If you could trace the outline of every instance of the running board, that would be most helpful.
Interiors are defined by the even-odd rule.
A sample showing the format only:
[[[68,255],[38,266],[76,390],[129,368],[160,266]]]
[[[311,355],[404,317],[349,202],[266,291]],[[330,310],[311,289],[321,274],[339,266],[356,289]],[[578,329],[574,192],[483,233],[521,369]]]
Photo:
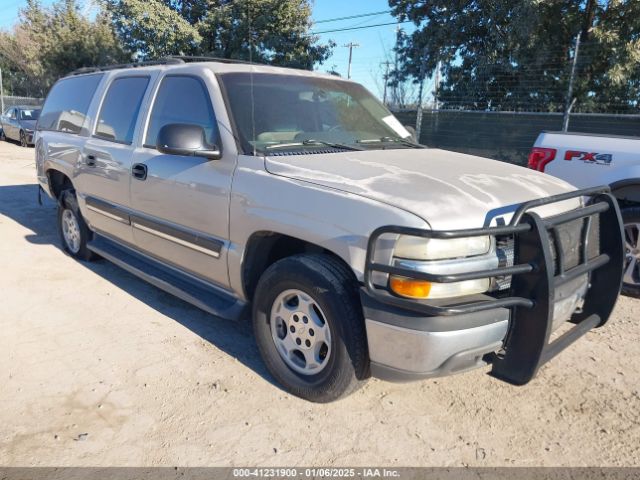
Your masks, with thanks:
[[[88,249],[132,274],[165,291],[209,313],[226,319],[237,320],[241,319],[246,309],[246,303],[215,287],[206,285],[135,251],[131,248],[115,242],[99,234],[94,233],[94,239],[87,244]]]

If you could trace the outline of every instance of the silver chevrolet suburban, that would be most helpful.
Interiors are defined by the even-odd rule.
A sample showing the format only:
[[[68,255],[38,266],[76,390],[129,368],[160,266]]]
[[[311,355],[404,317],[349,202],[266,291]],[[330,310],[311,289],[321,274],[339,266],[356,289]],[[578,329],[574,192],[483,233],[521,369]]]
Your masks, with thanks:
[[[58,81],[46,99],[35,134],[37,175],[41,189],[57,201],[62,246],[71,255],[85,261],[101,257],[208,312],[227,319],[243,319],[250,307],[257,346],[271,374],[287,391],[311,401],[328,402],[348,394],[370,376],[399,381],[446,375],[489,364],[492,376],[520,386],[532,379],[539,367],[592,328],[606,323],[621,288],[624,251],[619,207],[606,187],[578,190],[563,181],[536,171],[477,157],[419,146],[391,113],[359,84],[325,74],[213,59],[176,57],[157,62],[80,70]]]

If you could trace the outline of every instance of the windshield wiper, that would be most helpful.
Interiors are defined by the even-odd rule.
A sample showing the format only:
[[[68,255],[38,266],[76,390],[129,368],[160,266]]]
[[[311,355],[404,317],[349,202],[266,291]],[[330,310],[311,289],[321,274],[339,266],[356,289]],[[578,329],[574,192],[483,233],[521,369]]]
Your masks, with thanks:
[[[299,142],[279,143],[279,144],[268,145],[264,147],[267,150],[279,148],[297,147],[304,146],[316,146],[320,145],[340,149],[355,151],[361,151],[365,149],[354,146],[338,143],[328,142],[319,140],[311,139],[307,139]]]
[[[423,145],[405,139],[392,137],[381,137],[379,138],[369,139],[365,139],[357,140],[357,143],[365,144],[372,143],[398,143],[414,148],[419,148],[421,149],[428,148]]]
[[[363,149],[359,147],[354,146],[341,143],[336,143],[313,139],[307,139],[302,142],[306,145],[322,145],[331,147],[336,148],[340,148],[355,151],[362,151]]]

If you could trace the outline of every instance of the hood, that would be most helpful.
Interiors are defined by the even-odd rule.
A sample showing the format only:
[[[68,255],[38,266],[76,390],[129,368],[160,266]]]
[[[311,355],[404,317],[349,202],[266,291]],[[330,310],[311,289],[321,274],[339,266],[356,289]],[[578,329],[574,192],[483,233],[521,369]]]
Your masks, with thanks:
[[[37,120],[20,120],[19,123],[22,128],[30,130],[35,130],[36,126]]]
[[[519,204],[529,200],[574,190],[573,186],[557,178],[519,166],[475,156],[435,149],[390,149],[319,154],[271,156],[266,158],[265,164],[267,171],[273,174],[310,182],[379,201],[408,211],[428,222],[433,229],[451,229],[474,228],[495,224],[497,217],[502,217],[507,224]],[[535,209],[543,216],[562,212],[579,205],[579,200],[575,199]]]

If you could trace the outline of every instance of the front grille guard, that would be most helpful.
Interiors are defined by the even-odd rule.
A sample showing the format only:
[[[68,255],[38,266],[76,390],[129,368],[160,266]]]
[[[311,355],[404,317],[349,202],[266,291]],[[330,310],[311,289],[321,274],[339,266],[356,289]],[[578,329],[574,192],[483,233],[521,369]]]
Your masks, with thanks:
[[[624,250],[622,224],[618,205],[607,186],[575,191],[530,201],[519,206],[508,225],[462,230],[435,231],[397,226],[386,226],[376,229],[369,238],[364,275],[365,288],[371,296],[382,302],[432,316],[446,316],[470,313],[497,308],[508,308],[512,309],[509,329],[502,354],[492,357],[492,375],[514,384],[526,384],[535,374],[537,369],[592,328],[603,325],[608,320],[622,285]],[[482,235],[513,236],[515,249],[514,265],[479,271],[450,274],[432,274],[374,262],[379,238],[385,234],[408,235],[426,238],[449,239]],[[375,286],[373,279],[374,272],[403,276],[432,282],[447,283],[484,278],[512,276],[508,297],[474,300],[457,299],[455,303],[446,304],[402,298],[391,293],[387,287]],[[553,321],[555,289],[584,274],[590,275],[590,288],[582,308],[572,316],[571,321],[577,325],[549,344]],[[580,261],[576,266],[567,270],[557,227],[582,218],[582,231]],[[589,197],[588,205],[548,218],[542,218],[530,209],[579,197]],[[589,232],[595,215],[599,216],[600,249],[597,255],[589,257]]]

